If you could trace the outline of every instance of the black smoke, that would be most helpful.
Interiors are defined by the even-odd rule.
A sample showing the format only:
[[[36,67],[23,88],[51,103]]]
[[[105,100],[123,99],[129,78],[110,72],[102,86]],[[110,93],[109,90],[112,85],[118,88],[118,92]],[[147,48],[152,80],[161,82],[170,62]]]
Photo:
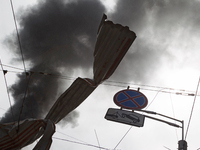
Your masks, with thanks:
[[[11,93],[14,100],[14,105],[12,106],[14,117],[14,121],[18,120],[20,115],[20,120],[28,118],[43,118],[52,105],[58,97],[60,93],[59,89],[62,85],[59,77],[64,76],[72,76],[74,71],[80,68],[87,73],[92,66],[93,60],[93,52],[98,26],[105,9],[101,2],[99,1],[84,0],[67,2],[63,0],[49,0],[47,1],[43,1],[32,7],[24,9],[17,13],[19,26],[19,34],[25,63],[33,73],[26,77],[25,73],[19,74],[18,79],[10,88]],[[14,53],[18,56],[12,60],[15,62],[20,62],[22,61],[17,39],[10,35],[5,41],[12,53]],[[0,121],[3,122],[9,122],[13,121],[11,110],[9,110]],[[40,72],[52,74],[50,75],[45,75],[40,73]],[[76,111],[73,116],[79,116]],[[67,121],[73,120],[73,118],[67,119]],[[28,91],[25,97],[25,91]],[[23,108],[21,107],[23,102]]]
[[[31,66],[30,70],[34,72],[45,72],[60,76],[64,75],[71,76],[76,69],[80,69],[86,73],[92,68],[94,46],[96,39],[97,30],[103,13],[106,11],[105,8],[99,0],[77,0],[73,1],[55,0],[47,0],[41,2],[34,6],[18,12],[18,21],[20,25],[19,33],[22,45],[23,53],[26,62]],[[142,0],[116,0],[116,4],[115,11],[108,14],[108,19],[128,27],[136,33],[137,37],[130,49],[111,78],[110,80],[114,80],[127,82],[131,81],[146,84],[155,76],[159,74],[158,70],[162,67],[163,63],[170,64],[174,63],[179,56],[174,54],[179,50],[171,51],[170,46],[176,41],[182,41],[187,42],[188,38],[200,33],[199,29],[200,19],[198,18],[200,2],[196,1],[180,0],[176,1],[172,0]],[[35,73],[30,77],[29,88],[29,93],[25,102],[23,110],[23,115],[22,119],[33,117],[38,118],[42,118],[56,99],[59,93],[58,89],[62,85],[59,79],[52,76],[44,76],[40,74]],[[15,121],[18,118],[20,109],[27,83],[24,74],[20,74],[16,83],[10,88],[16,104],[13,105],[14,113],[16,116]],[[17,42],[17,38],[11,36],[6,39],[6,42],[12,52],[19,56],[13,61],[21,61],[20,51]],[[11,122],[12,118],[9,111],[0,122]],[[187,53],[182,48],[178,53],[182,55]],[[31,115],[30,108],[32,107],[33,112]],[[183,46],[181,42],[179,42],[179,46]]]

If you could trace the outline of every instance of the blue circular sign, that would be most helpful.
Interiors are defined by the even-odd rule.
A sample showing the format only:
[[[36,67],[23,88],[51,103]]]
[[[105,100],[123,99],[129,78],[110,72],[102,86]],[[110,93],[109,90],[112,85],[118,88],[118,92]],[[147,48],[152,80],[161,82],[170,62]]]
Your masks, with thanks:
[[[115,104],[123,108],[137,110],[139,110],[147,106],[148,102],[148,101],[145,95],[142,93],[138,91],[134,90],[127,89],[125,90],[119,91],[119,92],[115,94],[113,99],[114,99]]]

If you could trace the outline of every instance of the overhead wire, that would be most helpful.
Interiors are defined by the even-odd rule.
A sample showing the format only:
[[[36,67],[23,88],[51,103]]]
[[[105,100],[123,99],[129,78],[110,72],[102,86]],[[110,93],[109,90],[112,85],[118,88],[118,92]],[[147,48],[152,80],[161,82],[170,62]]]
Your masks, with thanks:
[[[30,74],[27,85],[25,91],[24,97],[22,102],[22,106],[20,110],[19,118],[18,119],[18,124],[19,122],[20,121],[23,109],[25,100],[26,98],[27,92],[28,94],[28,89],[29,83],[31,79],[32,74]],[[32,106],[31,107],[32,109]]]
[[[158,92],[167,93],[178,95],[187,96],[195,96],[194,91],[191,91],[182,89],[178,89],[167,87],[156,86],[140,84],[130,83],[126,82],[112,81],[107,80],[103,82],[102,85],[111,86],[126,88],[129,84],[130,88],[137,89],[139,86],[141,90],[154,91],[160,93]],[[77,78],[63,75],[50,73],[39,71],[37,71],[27,70],[25,73],[31,72],[36,73],[43,75],[46,75],[61,79],[70,80],[74,80]],[[24,70],[23,69],[2,64],[4,66],[20,70]],[[24,73],[23,71],[19,72],[15,71],[1,70],[4,71],[5,71],[13,73]],[[196,93],[198,97],[200,95]]]
[[[115,150],[125,137],[132,128],[134,126],[131,126],[128,130],[120,140],[117,144],[114,149]]]
[[[9,93],[7,81],[5,76],[7,72],[5,71],[3,71],[4,79],[7,91],[8,98],[10,106],[10,109],[13,121],[14,123],[14,115],[13,108],[11,103],[10,94]],[[0,61],[2,70],[4,70],[1,62],[1,58]],[[17,139],[19,142],[18,131],[17,133]]]
[[[178,95],[188,96],[192,96],[196,95],[192,92],[194,91],[189,91],[181,89],[177,89],[165,87],[154,86],[148,85],[136,84],[123,82],[109,81],[105,81],[105,82],[101,84],[106,85],[112,86],[123,87],[127,87],[127,85],[131,88],[137,89],[138,87],[143,90],[154,91],[158,91],[164,93],[169,93],[169,91],[165,91],[168,90],[169,90],[169,89],[174,91],[175,92],[171,92],[170,93]],[[163,90],[164,88],[165,90]],[[199,94],[198,96],[200,96]],[[109,84],[110,83],[112,84]],[[116,84],[113,84],[114,83]]]
[[[97,135],[96,130],[94,130],[95,134],[98,144],[100,150],[101,150],[100,145],[100,143]]]
[[[22,112],[22,108],[23,109],[26,96],[28,90],[28,86],[30,78],[30,76],[28,81],[27,77],[28,75],[26,70],[25,61],[23,54],[22,46],[20,38],[18,29],[17,24],[16,18],[15,15],[14,7],[12,1],[13,0],[10,0],[10,3],[13,16],[15,28],[16,29],[17,37],[18,42],[21,55],[22,59],[23,67],[24,67],[24,71],[26,75],[26,79],[27,83],[24,95],[22,104],[18,120],[18,127],[16,131],[17,131],[17,135],[18,134],[19,128],[19,124]]]
[[[149,106],[150,108],[150,106],[156,98],[159,93],[160,92],[164,89],[165,88],[159,90],[159,92],[158,90],[156,94],[150,103],[145,109],[146,110]]]
[[[59,131],[55,131],[61,134],[71,138],[78,141],[83,143],[88,144],[88,143],[84,141],[71,136],[66,134]]]
[[[6,78],[5,74],[6,76],[6,72],[3,72],[4,79],[7,93],[10,107],[10,109],[13,121],[14,121],[14,115],[12,106],[11,101],[10,94],[9,93],[8,86]],[[2,70],[4,70],[1,62],[1,58],[0,61]]]
[[[59,74],[47,73],[48,72],[39,71],[35,71],[28,69],[27,68],[25,73],[24,71],[22,68],[15,67],[8,65],[2,64],[2,66],[3,66],[14,69],[18,70],[22,70],[20,71],[14,71],[6,70],[2,70],[0,71],[5,71],[13,73],[18,73],[16,74],[21,73],[22,75],[22,73],[26,74],[26,73],[30,73],[31,72],[35,74],[38,73],[36,74],[46,75],[58,78],[63,79],[73,80],[77,78],[73,77],[65,76]]]
[[[143,87],[155,88],[155,89],[159,88],[160,89],[173,90],[185,92],[192,92],[194,91],[190,91],[183,89],[177,89],[169,87],[164,87],[152,85],[138,84],[129,82],[125,82],[115,81],[114,81],[107,80],[103,82],[107,84],[104,85],[108,85],[115,86],[122,85],[122,87],[127,87],[127,85],[131,85]],[[35,71],[28,69],[27,72],[31,72],[29,71],[36,73],[43,73],[48,75],[52,75],[60,77],[68,77],[70,76],[65,76],[53,74],[51,73],[43,72]],[[23,71],[24,69],[8,65],[4,64],[1,65],[9,68],[18,69],[16,70],[21,70]],[[17,73],[21,73],[23,72],[19,72]],[[76,78],[74,77],[73,77],[74,79]],[[9,72],[11,72],[10,70]]]
[[[17,33],[17,37],[19,45],[19,48],[21,53],[23,65],[25,71],[26,73],[26,69],[25,62],[22,49],[22,45],[20,39],[19,33],[17,25],[17,23],[15,15],[14,7],[12,1],[13,0],[10,0],[11,7],[14,21],[15,27]]]
[[[53,137],[53,139],[61,140],[64,141],[73,143],[83,145],[92,147],[100,149],[99,148],[106,150],[111,150],[111,149],[97,146],[95,145],[83,143],[69,140],[56,137]]]
[[[15,28],[16,29],[17,37],[18,42],[21,55],[22,58],[23,68],[24,66],[23,70],[25,74],[27,83],[23,99],[22,104],[20,111],[19,117],[18,120],[18,126],[17,130],[19,130],[19,124],[23,109],[25,100],[26,98],[26,96],[28,92],[29,81],[30,81],[32,75],[32,71],[30,75],[30,77],[29,74],[28,74],[26,70],[25,61],[23,54],[22,46],[20,38],[18,29],[17,24],[16,18],[15,15],[14,7],[12,1],[13,0],[10,0],[11,8],[13,16]],[[32,106],[32,103],[30,101],[31,107],[31,111],[33,116]],[[29,80],[28,78],[27,80],[28,77],[29,75]],[[3,71],[3,68],[2,69]]]
[[[177,89],[168,87],[164,87],[158,86],[148,85],[132,83],[116,81],[114,81],[107,80],[101,84],[111,86],[123,87],[127,87],[127,85],[128,85],[132,86],[132,88],[137,88],[139,86],[142,90],[146,90],[159,91],[161,89],[163,89],[172,91],[176,91],[178,92],[173,92],[163,91],[163,90],[159,92],[168,93],[170,93],[178,95],[189,96],[193,96],[196,94],[192,93],[194,91],[190,91],[182,89]],[[58,75],[50,73],[43,73],[43,75],[44,74],[47,75],[51,75],[55,77],[66,79],[66,78],[69,79],[73,79],[71,80],[75,79],[75,77],[71,77],[67,76]],[[8,65],[2,64],[3,66],[19,70],[22,70],[23,71],[23,69],[15,67]],[[38,73],[42,74],[41,72],[32,71],[33,70],[27,70],[27,72],[30,71],[35,72],[33,73]],[[14,73],[23,73],[21,72],[19,72],[15,71],[17,72],[11,71]],[[200,96],[200,95],[196,95],[199,96]],[[9,72],[11,72],[10,70]]]
[[[169,94],[171,103],[173,115],[174,118],[176,118],[175,115],[175,113],[172,99],[170,92]],[[177,128],[175,128],[177,141],[178,141],[178,137]]]
[[[171,149],[165,146],[162,146],[165,148],[169,150],[171,150]]]
[[[159,88],[160,90],[160,88],[168,90],[173,90],[182,91],[186,91],[183,89],[176,89],[168,87],[164,87],[151,85],[138,84],[134,83],[135,86],[146,87],[155,88]],[[111,81],[107,80],[106,82],[113,83],[118,83],[122,85],[124,84],[126,85],[129,84],[127,85],[132,85],[132,83],[129,83],[117,81]]]
[[[17,67],[16,67],[8,65],[3,64],[1,63],[2,66],[11,68],[24,71],[25,70]]]
[[[191,120],[193,113],[195,103],[198,90],[200,82],[200,78],[199,76],[199,80],[197,85],[196,92],[193,103],[190,115],[188,125],[186,130],[185,139],[186,140],[189,128]]]

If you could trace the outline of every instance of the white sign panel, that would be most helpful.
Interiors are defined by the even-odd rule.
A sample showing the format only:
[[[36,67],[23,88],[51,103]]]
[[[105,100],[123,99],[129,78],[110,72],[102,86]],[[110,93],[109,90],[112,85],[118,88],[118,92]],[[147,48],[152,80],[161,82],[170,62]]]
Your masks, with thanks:
[[[139,127],[143,127],[144,123],[144,120],[145,116],[131,111],[123,110],[119,109],[109,108],[105,116],[105,119],[112,121],[118,122],[126,124],[135,126]]]

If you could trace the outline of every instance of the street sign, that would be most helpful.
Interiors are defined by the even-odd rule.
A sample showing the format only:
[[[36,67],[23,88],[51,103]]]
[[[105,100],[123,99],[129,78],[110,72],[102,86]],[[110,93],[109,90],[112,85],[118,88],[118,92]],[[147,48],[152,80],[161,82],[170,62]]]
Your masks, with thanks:
[[[119,109],[109,108],[105,116],[105,119],[112,121],[118,122],[126,124],[135,126],[139,127],[143,127],[144,123],[144,118],[146,118],[142,115],[131,111],[123,110]]]
[[[145,95],[142,93],[138,91],[134,90],[127,89],[125,90],[119,91],[119,92],[115,94],[113,99],[114,99],[115,104],[123,108],[135,110],[139,110],[147,106],[148,101]]]

